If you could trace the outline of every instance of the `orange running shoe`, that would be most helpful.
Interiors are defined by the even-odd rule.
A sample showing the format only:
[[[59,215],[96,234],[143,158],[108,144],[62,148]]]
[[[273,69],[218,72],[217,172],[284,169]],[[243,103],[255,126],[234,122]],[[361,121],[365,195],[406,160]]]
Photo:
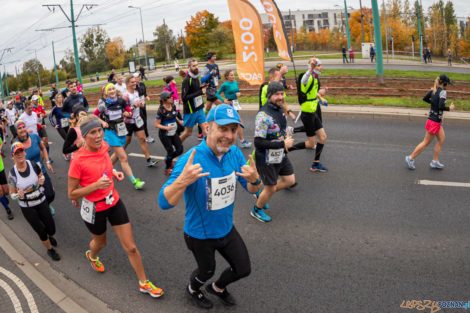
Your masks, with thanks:
[[[90,262],[91,267],[96,271],[100,273],[103,273],[105,270],[104,266],[102,264],[99,260],[99,257],[96,257],[96,259],[92,259],[90,255],[90,250],[87,250],[86,252],[86,256],[87,258]]]
[[[147,293],[151,296],[155,298],[161,297],[164,293],[162,289],[157,287],[151,282],[148,280],[147,280],[143,283],[139,282],[140,291],[143,293]]]

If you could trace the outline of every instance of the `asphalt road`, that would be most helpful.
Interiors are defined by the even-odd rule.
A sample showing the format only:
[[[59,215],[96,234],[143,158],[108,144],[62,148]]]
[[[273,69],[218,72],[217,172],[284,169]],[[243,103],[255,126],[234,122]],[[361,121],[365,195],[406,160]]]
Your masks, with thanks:
[[[468,300],[469,280],[470,231],[468,224],[470,220],[468,188],[429,186],[418,185],[417,181],[423,179],[441,181],[470,182],[470,143],[468,126],[445,125],[447,139],[440,159],[447,167],[443,170],[433,170],[428,167],[433,149],[426,150],[416,162],[417,171],[409,171],[405,165],[404,158],[424,136],[424,122],[394,120],[348,119],[327,118],[324,123],[329,138],[322,156],[322,163],[330,169],[329,173],[316,174],[308,171],[314,151],[298,151],[288,154],[295,167],[298,186],[292,190],[279,192],[273,198],[268,212],[274,221],[263,225],[248,214],[254,203],[253,197],[240,188],[236,198],[235,225],[247,244],[252,263],[252,275],[228,287],[230,291],[238,300],[239,305],[226,311],[233,312],[403,312],[400,306],[403,300]],[[59,152],[62,142],[57,133],[49,128],[52,153],[56,174],[52,176],[57,195],[55,200],[58,248],[62,260],[51,265],[120,312],[197,312],[184,290],[195,263],[183,240],[184,203],[168,211],[161,211],[157,205],[158,192],[165,180],[163,163],[152,169],[145,168],[143,158],[129,157],[136,177],[143,178],[147,183],[144,191],[135,191],[127,179],[117,185],[129,214],[137,244],[150,279],[166,291],[160,300],[139,293],[135,275],[114,233],[110,230],[108,245],[99,256],[107,270],[104,274],[94,273],[85,257],[90,237],[80,218],[79,212],[66,197],[66,164]],[[9,222],[2,211],[0,217],[39,254],[45,255],[44,249],[14,203],[16,218]],[[247,139],[252,140],[254,113],[243,114]],[[158,141],[150,146],[152,155],[164,156],[163,148]],[[218,256],[217,276],[228,264]],[[128,152],[141,153],[135,138]],[[185,141],[185,149],[198,143],[194,137]],[[222,304],[215,299],[214,312],[224,311]],[[11,160],[9,156],[5,160],[7,170],[11,167]],[[158,138],[156,130],[151,126],[151,136]],[[296,140],[304,140],[303,134],[295,134]],[[244,149],[245,156],[252,151]]]

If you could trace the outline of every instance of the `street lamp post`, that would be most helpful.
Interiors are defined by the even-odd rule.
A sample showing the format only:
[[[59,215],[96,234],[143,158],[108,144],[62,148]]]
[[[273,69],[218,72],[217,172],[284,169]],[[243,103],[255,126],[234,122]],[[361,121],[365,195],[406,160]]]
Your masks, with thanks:
[[[134,9],[138,9],[140,14],[141,27],[142,35],[142,39],[144,44],[145,58],[145,63],[148,69],[149,67],[147,53],[146,44],[144,36],[143,22],[142,18],[142,14],[141,7],[137,7],[129,5],[128,8]]]

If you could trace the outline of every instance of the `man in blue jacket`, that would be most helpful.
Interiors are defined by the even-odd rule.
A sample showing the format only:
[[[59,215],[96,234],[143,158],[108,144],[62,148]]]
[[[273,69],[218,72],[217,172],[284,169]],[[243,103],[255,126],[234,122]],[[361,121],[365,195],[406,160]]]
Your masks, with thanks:
[[[210,111],[207,118],[209,124],[207,136],[199,145],[191,149],[178,160],[169,179],[162,188],[159,195],[159,206],[165,210],[174,207],[184,194],[186,210],[185,214],[184,235],[188,249],[192,252],[198,265],[191,275],[187,291],[200,307],[208,309],[213,306],[212,302],[206,297],[200,289],[213,275],[215,271],[215,253],[216,249],[226,260],[231,265],[224,270],[218,280],[206,286],[206,290],[210,293],[216,295],[227,305],[236,305],[235,299],[227,290],[227,285],[249,275],[251,271],[251,266],[248,252],[243,240],[233,224],[233,213],[237,181],[250,193],[255,193],[261,188],[261,182],[254,161],[250,155],[250,165],[246,165],[246,161],[240,149],[233,145],[236,139],[238,127],[243,127],[237,111],[227,104],[221,104]]]

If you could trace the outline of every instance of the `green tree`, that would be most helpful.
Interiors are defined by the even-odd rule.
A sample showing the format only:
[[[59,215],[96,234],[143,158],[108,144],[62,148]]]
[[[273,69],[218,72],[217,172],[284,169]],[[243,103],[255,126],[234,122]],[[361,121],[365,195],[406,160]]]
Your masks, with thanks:
[[[175,55],[176,49],[176,44],[177,46],[175,35],[174,37],[173,32],[166,24],[162,24],[164,25],[157,26],[153,34],[155,38],[153,43],[155,47],[155,56],[157,61],[162,61],[166,60],[166,44],[168,44],[169,54],[170,60],[172,56]]]
[[[93,73],[93,72],[102,71],[109,69],[109,62],[107,56],[106,58],[105,49],[107,44],[110,40],[108,35],[106,31],[98,26],[87,29],[89,30],[79,39],[81,47],[80,46],[81,57],[85,61],[83,65],[84,74]]]

